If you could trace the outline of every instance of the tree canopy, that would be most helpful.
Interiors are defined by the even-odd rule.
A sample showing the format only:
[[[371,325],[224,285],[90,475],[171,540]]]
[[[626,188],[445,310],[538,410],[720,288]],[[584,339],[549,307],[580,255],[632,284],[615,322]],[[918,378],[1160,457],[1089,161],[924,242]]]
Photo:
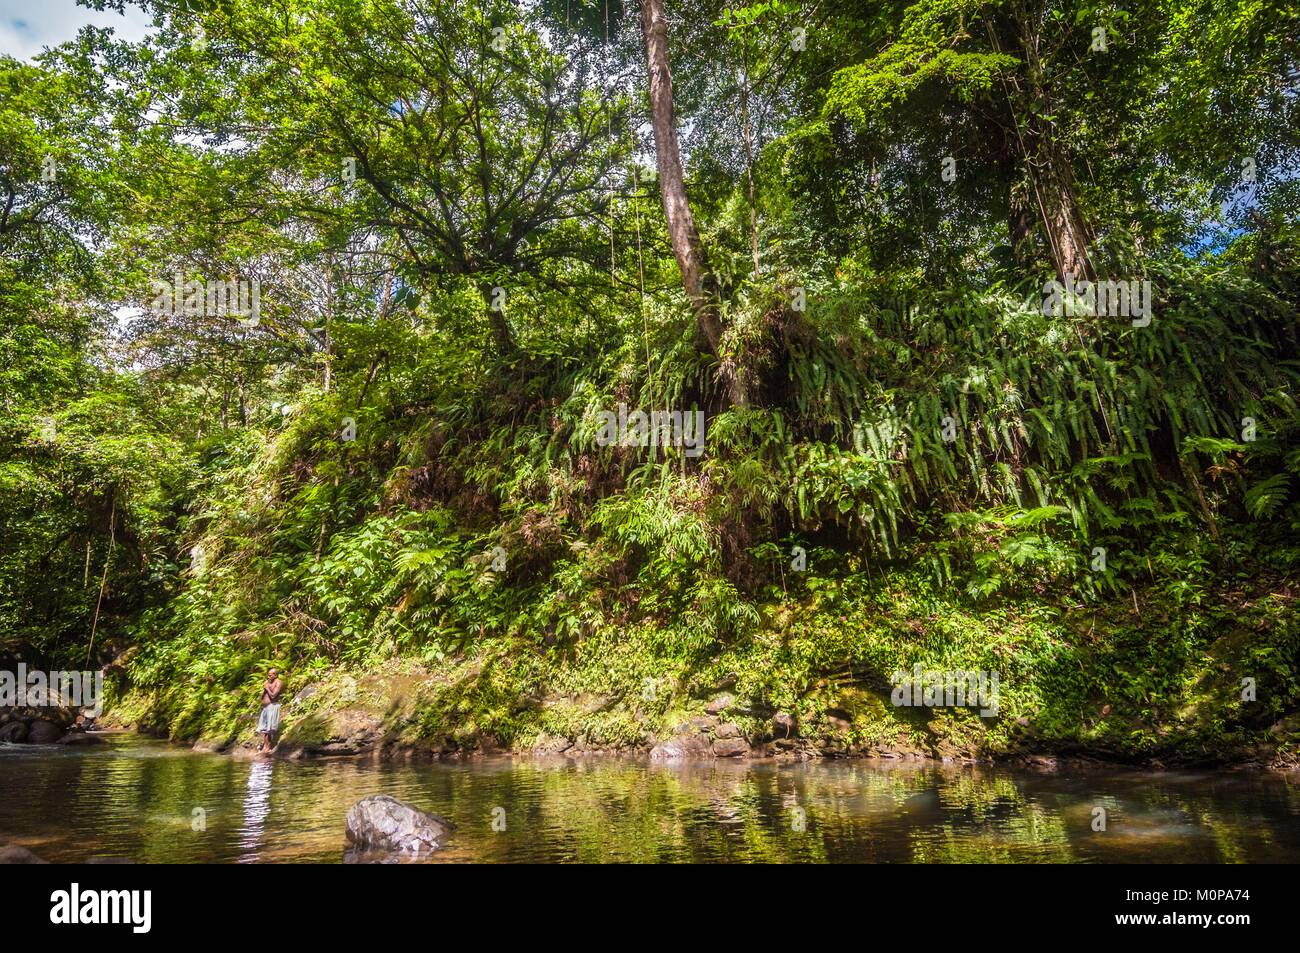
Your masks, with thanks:
[[[1082,732],[1043,695],[1126,699],[1112,736],[1160,743],[1151,711],[1180,708],[1216,642],[1245,617],[1253,628],[1226,670],[1268,683],[1265,713],[1223,701],[1218,723],[1261,728],[1295,711],[1300,510],[1300,350],[1297,346],[1300,10],[1279,0],[845,2],[674,0],[139,0],[154,28],[138,43],[94,27],[28,61],[0,59],[0,650],[121,669],[122,691],[159,692],[157,720],[180,735],[232,714],[230,698],[269,659],[313,673],[386,659],[515,659],[518,693],[546,693],[540,666],[576,665],[584,644],[639,645],[639,661],[604,671],[630,699],[648,670],[672,671],[682,696],[720,680],[789,705],[842,676],[870,685],[935,646],[844,635],[869,611],[903,632],[967,614],[1042,622],[1042,641],[961,643],[975,660],[1014,668],[1044,732]],[[1140,665],[1147,679],[1115,690],[1118,670],[1149,649],[1152,625],[1182,632]],[[660,441],[601,430],[640,411],[666,428]],[[521,730],[477,681],[471,693],[503,735]],[[1106,614],[1105,637],[1079,635],[1077,613]],[[204,686],[197,700],[166,695],[178,675]],[[795,626],[799,642],[778,663],[764,653]],[[698,455],[679,437],[698,411],[704,423]]]

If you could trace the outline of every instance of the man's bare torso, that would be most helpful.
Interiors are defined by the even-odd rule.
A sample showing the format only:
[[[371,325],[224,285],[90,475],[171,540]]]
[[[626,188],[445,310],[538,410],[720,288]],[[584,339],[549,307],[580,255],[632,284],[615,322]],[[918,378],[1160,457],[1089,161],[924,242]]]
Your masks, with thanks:
[[[261,702],[264,705],[278,703],[283,691],[283,681],[278,677],[273,680],[269,681],[264,684]]]

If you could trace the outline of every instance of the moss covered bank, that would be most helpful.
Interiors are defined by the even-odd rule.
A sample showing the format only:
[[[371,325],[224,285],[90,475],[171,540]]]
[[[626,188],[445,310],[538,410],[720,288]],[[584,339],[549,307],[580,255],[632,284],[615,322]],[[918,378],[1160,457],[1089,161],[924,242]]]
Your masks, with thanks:
[[[1294,767],[1300,747],[1300,716],[1289,664],[1300,639],[1295,588],[1284,579],[1256,579],[1253,585],[1219,590],[1206,610],[1152,587],[1105,608],[1057,606],[1040,597],[979,604],[918,577],[897,575],[880,582],[852,575],[827,583],[805,599],[770,603],[747,640],[692,653],[664,643],[665,633],[652,626],[609,624],[564,648],[518,638],[485,638],[472,651],[439,660],[395,654],[367,665],[290,671],[281,756],[359,755],[456,757],[497,751],[544,752],[640,751],[658,758],[774,756],[780,758],[859,756],[976,759],[1080,757],[1164,765],[1234,763]],[[226,684],[207,679],[149,688],[131,684],[132,658],[118,670],[108,720],[213,750],[251,749],[260,676],[256,670]],[[891,676],[919,666],[926,672],[997,672],[996,715],[969,707],[893,705]]]

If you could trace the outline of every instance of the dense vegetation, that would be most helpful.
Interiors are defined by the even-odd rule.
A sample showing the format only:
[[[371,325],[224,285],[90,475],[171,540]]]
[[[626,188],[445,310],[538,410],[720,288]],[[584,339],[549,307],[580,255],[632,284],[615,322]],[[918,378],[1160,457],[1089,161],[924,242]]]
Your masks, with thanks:
[[[827,751],[914,747],[938,753],[1053,748],[1127,757],[1289,757],[1300,738],[1300,232],[1299,10],[1278,0],[795,2],[702,2],[383,0],[145,0],[157,28],[139,45],[93,28],[28,64],[0,58],[0,651],[55,665],[110,665],[119,715],[182,738],[241,736],[266,665],[287,667],[292,687],[317,686],[290,716],[289,739],[323,733],[332,711],[364,703],[391,720],[391,735],[435,747],[649,744],[725,689],[747,734],[761,736],[778,710]],[[1000,713],[891,707],[890,677],[915,666],[1000,673]],[[705,449],[607,445],[602,411],[704,411]],[[1149,282],[1148,315],[1045,306],[1050,280]],[[257,281],[257,313],[159,305],[162,283]]]

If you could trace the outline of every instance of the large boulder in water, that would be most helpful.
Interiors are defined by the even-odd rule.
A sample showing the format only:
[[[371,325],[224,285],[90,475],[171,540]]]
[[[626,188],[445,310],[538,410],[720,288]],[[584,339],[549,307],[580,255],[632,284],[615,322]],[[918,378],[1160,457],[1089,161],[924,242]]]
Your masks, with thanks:
[[[422,810],[388,795],[371,795],[360,800],[348,811],[346,822],[347,839],[351,844],[364,849],[409,852],[423,852],[436,850],[443,846],[455,825],[446,819]]]
[[[64,735],[64,731],[57,725],[45,720],[38,719],[32,722],[28,729],[27,742],[33,744],[51,744],[56,742]]]
[[[713,756],[712,748],[708,736],[701,734],[685,732],[655,745],[650,752],[650,759],[655,762],[670,762],[707,759]]]

